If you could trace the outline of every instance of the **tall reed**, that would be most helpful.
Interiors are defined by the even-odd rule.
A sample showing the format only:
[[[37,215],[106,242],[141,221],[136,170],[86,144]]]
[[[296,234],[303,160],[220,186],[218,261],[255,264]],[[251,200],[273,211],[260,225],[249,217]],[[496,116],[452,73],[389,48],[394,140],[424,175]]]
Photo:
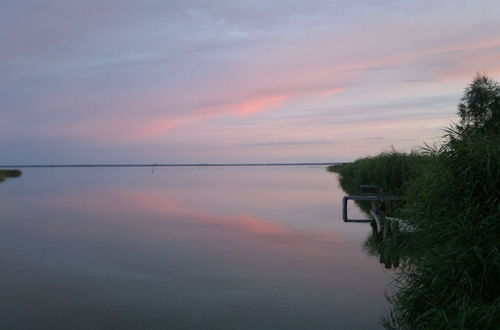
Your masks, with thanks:
[[[384,252],[384,261],[391,250],[398,254],[400,265],[396,281],[399,290],[391,297],[392,309],[384,318],[383,323],[389,329],[497,329],[500,323],[500,85],[488,78],[478,75],[466,91],[459,107],[460,123],[447,129],[442,144],[436,148],[425,147],[421,153],[404,154],[393,152],[360,159],[351,164],[328,168],[339,173],[342,187],[350,194],[355,193],[359,184],[378,184],[388,192],[403,195],[403,201],[398,210],[399,216],[407,221],[414,230],[410,233],[395,233],[392,238],[379,242],[375,240],[368,242],[367,248],[373,253]]]

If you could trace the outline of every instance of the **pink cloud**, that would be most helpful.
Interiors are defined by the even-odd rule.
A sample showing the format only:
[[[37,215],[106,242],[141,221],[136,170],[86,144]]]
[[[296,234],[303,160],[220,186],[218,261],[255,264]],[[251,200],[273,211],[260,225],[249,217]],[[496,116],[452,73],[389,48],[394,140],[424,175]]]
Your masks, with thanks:
[[[241,115],[247,115],[256,112],[271,108],[278,106],[291,98],[289,95],[275,95],[277,96],[264,97],[264,98],[252,100],[241,105],[238,109],[238,113]]]
[[[110,106],[113,111],[104,111],[97,120],[95,116],[76,123],[57,124],[49,128],[51,134],[61,137],[75,137],[81,139],[103,141],[112,143],[149,141],[160,138],[178,128],[190,125],[214,118],[233,116],[242,117],[279,108],[300,98],[304,98],[312,103],[318,100],[325,99],[344,91],[344,87],[330,88],[335,70],[352,71],[361,71],[382,66],[398,64],[403,65],[430,56],[463,50],[479,52],[500,45],[499,40],[488,40],[472,43],[458,43],[442,47],[420,50],[393,56],[380,56],[368,61],[345,58],[335,65],[329,65],[319,62],[305,68],[298,66],[293,68],[282,66],[268,75],[270,79],[258,78],[268,84],[262,90],[271,90],[273,86],[283,86],[283,82],[287,82],[287,87],[283,91],[256,93],[231,100],[234,96],[210,106],[182,105],[178,106],[172,99],[172,95],[166,96],[159,92],[152,96],[140,95],[131,103],[118,103]],[[444,80],[456,79],[465,75],[470,76],[470,67],[461,70],[449,72],[443,67],[437,76]],[[71,98],[65,100],[64,95],[59,98],[60,108],[72,103]],[[244,85],[237,88],[255,87],[257,77],[249,78],[248,86]],[[401,90],[386,91],[386,96],[397,97]],[[496,74],[499,70],[497,65],[492,74]],[[239,92],[232,90],[228,92],[233,94]],[[45,108],[51,108],[49,103]]]
[[[331,97],[332,96],[344,90],[346,88],[332,88],[334,89],[330,89],[323,92],[321,92],[321,96],[325,98]]]
[[[193,112],[189,112],[185,115],[181,114],[173,116],[169,115],[152,119],[137,123],[137,129],[124,132],[120,139],[129,140],[139,140],[160,137],[175,128],[192,124],[212,118],[232,115],[245,116],[258,112],[274,108],[291,99],[293,95],[278,94],[254,98],[231,104],[198,109]]]
[[[343,90],[343,88],[314,91],[304,91],[258,95],[246,98],[239,101],[207,107],[188,109],[183,113],[160,115],[148,115],[135,120],[128,117],[106,118],[95,121],[86,121],[53,129],[61,135],[74,136],[82,138],[102,140],[112,142],[137,141],[158,138],[179,127],[194,124],[209,119],[218,117],[235,116],[244,117],[260,112],[275,109],[281,106],[285,103],[298,97],[322,98],[331,96]],[[162,100],[158,100],[154,105],[154,108],[161,108]],[[129,113],[131,109],[126,109],[125,114]],[[139,103],[133,106],[140,108]]]

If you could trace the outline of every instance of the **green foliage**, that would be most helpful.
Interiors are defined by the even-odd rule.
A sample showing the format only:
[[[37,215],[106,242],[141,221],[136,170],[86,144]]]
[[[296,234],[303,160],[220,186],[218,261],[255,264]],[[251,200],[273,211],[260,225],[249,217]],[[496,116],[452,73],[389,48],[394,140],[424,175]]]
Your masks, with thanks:
[[[433,160],[427,171],[413,181],[406,193],[405,216],[417,229],[413,234],[416,238],[409,243],[407,258],[400,271],[400,281],[405,283],[395,295],[393,316],[398,320],[399,327],[406,329],[422,328],[491,329],[500,323],[500,287],[498,283],[500,276],[500,209],[500,135],[488,134],[480,128],[476,131],[454,128],[448,130],[447,138],[441,151],[433,156]]]
[[[483,75],[478,74],[469,87],[465,89],[464,95],[458,107],[461,120],[460,122],[463,129],[470,130],[484,129],[488,131],[500,132],[500,87],[497,82]]]
[[[382,188],[386,194],[398,196],[403,194],[410,179],[425,168],[426,157],[415,152],[410,154],[401,153],[393,150],[394,151],[382,153],[376,156],[363,158],[359,159],[352,163],[348,163],[343,165],[336,165],[328,167],[329,171],[336,172],[340,175],[339,180],[342,187],[349,195],[360,195],[360,185],[376,185]],[[368,215],[371,208],[371,202],[367,201],[356,201],[356,204]],[[397,210],[401,203],[393,202],[392,209]]]
[[[22,172],[18,170],[0,170],[0,182],[5,180],[6,178],[13,177],[18,177],[22,175]]]
[[[400,328],[473,329],[493,329],[500,323],[500,240],[500,132],[498,128],[498,85],[487,78],[478,76],[466,91],[463,100],[467,100],[467,108],[470,112],[465,112],[463,103],[458,107],[462,125],[447,129],[445,139],[440,149],[433,153],[429,167],[409,185],[406,195],[405,216],[416,229],[407,259],[400,271],[400,281],[405,283],[395,295],[393,316],[398,322]]]
[[[460,124],[447,129],[441,146],[433,148],[426,146],[421,154],[391,155],[402,160],[413,157],[412,161],[387,161],[387,154],[356,161],[344,168],[334,168],[342,177],[341,182],[350,182],[364,184],[394,185],[386,190],[402,193],[404,199],[399,216],[407,220],[415,230],[402,236],[397,232],[389,239],[369,248],[379,254],[395,247],[400,258],[400,266],[397,278],[398,290],[391,299],[393,308],[384,320],[384,326],[393,329],[495,329],[500,323],[500,191],[500,112],[499,108],[500,90],[497,83],[483,76],[478,76],[466,90],[458,111],[461,118]]]
[[[340,175],[339,179],[342,187],[349,195],[360,195],[359,189],[360,185],[377,185],[383,189],[385,194],[398,196],[403,195],[407,188],[410,181],[425,169],[430,157],[416,152],[408,154],[394,151],[382,153],[376,156],[363,158],[359,159],[352,163],[348,163],[343,165],[336,165],[328,167],[329,171],[336,172]],[[371,206],[370,202],[360,202],[358,204],[364,212],[369,212]]]

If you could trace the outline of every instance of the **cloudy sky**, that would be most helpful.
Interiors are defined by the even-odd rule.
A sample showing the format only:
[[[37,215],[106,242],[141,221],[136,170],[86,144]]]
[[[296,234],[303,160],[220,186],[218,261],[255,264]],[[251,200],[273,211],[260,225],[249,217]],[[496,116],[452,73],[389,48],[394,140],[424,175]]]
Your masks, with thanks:
[[[390,149],[410,150],[424,141],[432,142],[442,134],[441,129],[456,119],[456,106],[464,89],[478,71],[498,80],[500,76],[500,1],[463,1],[459,0],[421,1],[222,0],[218,1],[112,0],[0,0],[0,164],[93,163],[344,161]]]

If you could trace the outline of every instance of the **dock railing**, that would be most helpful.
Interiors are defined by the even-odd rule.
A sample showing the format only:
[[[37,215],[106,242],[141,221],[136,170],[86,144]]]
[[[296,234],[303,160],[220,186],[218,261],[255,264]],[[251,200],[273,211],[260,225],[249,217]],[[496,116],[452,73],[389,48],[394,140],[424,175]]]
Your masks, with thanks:
[[[402,199],[399,197],[385,195],[382,188],[376,185],[361,185],[360,187],[361,195],[353,196],[343,196],[343,206],[342,210],[344,222],[367,223],[376,223],[378,231],[382,232],[384,228],[384,224],[387,216],[390,212],[391,206],[391,201],[400,200]],[[350,219],[348,215],[348,200],[359,201],[371,201],[371,209],[370,214],[371,218],[367,219]]]

